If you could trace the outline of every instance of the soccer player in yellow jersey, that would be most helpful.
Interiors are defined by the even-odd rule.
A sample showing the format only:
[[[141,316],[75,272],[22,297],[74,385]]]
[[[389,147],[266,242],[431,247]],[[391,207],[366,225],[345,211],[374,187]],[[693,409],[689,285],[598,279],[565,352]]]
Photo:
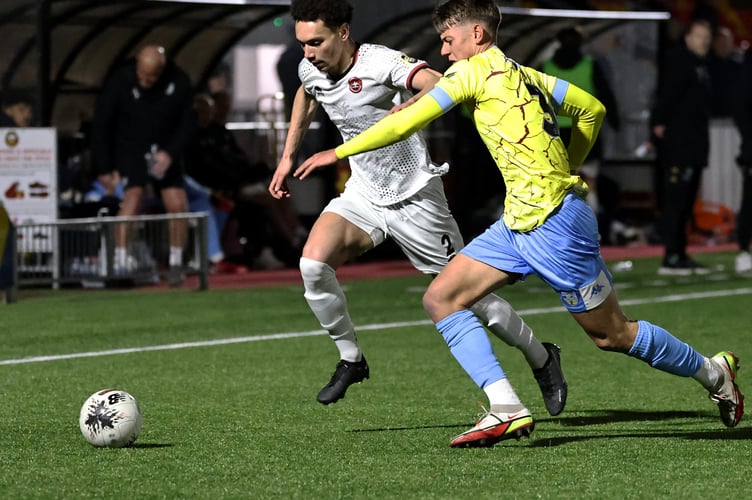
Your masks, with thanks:
[[[567,82],[515,63],[495,45],[495,34],[502,18],[493,0],[450,0],[435,8],[433,20],[442,42],[442,53],[454,62],[431,91],[335,149],[319,153],[304,161],[293,175],[304,177],[320,166],[402,140],[462,102],[469,106],[479,133],[503,175],[507,191],[504,216],[461,250],[428,287],[422,302],[459,363],[481,388],[491,383],[506,385],[506,401],[492,406],[474,427],[454,438],[450,446],[489,446],[504,439],[529,435],[534,426],[533,418],[515,393],[497,362],[481,326],[467,308],[486,293],[535,273],[559,294],[565,307],[600,349],[628,354],[666,372],[695,379],[709,391],[709,398],[718,405],[723,424],[734,428],[743,416],[743,397],[735,381],[739,359],[727,350],[707,358],[656,324],[628,319],[621,309],[607,268],[600,255],[596,217],[584,200],[587,188],[576,172],[595,140],[606,109],[592,96]],[[567,150],[559,137],[555,114],[573,117],[572,139]]]

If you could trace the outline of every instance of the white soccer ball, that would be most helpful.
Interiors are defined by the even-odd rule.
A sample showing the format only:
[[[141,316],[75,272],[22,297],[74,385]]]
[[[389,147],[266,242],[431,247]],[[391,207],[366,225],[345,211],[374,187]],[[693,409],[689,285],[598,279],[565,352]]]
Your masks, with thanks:
[[[122,447],[131,445],[138,438],[142,425],[142,417],[138,402],[132,395],[122,390],[110,389],[104,389],[93,394],[86,400],[80,410],[79,425],[84,438],[93,445],[99,447]]]

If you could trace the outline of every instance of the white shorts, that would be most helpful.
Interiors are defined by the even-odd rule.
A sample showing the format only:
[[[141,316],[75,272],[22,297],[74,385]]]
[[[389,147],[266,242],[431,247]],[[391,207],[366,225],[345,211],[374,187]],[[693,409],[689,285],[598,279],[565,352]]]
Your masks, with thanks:
[[[346,189],[340,196],[331,200],[322,212],[336,213],[370,235],[375,248],[389,237],[395,241],[416,269],[427,274],[438,274],[464,244],[459,228],[450,211],[443,189],[441,177],[433,177],[424,188],[409,198],[397,204],[386,206],[375,205],[356,192],[350,192]]]

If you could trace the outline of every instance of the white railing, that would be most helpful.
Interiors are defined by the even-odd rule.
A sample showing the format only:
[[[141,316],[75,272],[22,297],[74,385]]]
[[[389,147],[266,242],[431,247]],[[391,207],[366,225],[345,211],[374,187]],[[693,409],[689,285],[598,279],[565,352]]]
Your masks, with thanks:
[[[43,223],[21,224],[15,226],[15,282],[18,287],[46,285],[57,287],[64,285],[81,285],[85,287],[97,287],[156,284],[167,277],[170,270],[168,264],[170,241],[170,225],[176,221],[186,221],[188,232],[188,241],[184,250],[184,274],[198,276],[198,287],[203,290],[208,288],[209,266],[207,252],[207,213],[196,213],[148,215],[128,217],[102,217],[67,219]],[[118,226],[126,225],[129,234],[128,255],[128,266],[119,268],[115,264],[114,258],[115,236]]]

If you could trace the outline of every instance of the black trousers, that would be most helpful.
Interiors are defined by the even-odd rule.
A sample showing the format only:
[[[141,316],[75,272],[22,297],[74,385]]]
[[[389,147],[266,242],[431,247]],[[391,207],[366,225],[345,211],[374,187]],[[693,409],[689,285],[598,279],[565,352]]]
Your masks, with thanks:
[[[691,220],[700,182],[702,177],[703,167],[697,166],[672,166],[666,168],[664,172],[663,211],[663,238],[666,256],[686,254],[687,238],[687,224]]]
[[[750,240],[752,236],[752,166],[740,166],[743,178],[741,207],[737,215],[736,227],[737,229],[737,241],[740,250],[749,250],[750,244]]]

